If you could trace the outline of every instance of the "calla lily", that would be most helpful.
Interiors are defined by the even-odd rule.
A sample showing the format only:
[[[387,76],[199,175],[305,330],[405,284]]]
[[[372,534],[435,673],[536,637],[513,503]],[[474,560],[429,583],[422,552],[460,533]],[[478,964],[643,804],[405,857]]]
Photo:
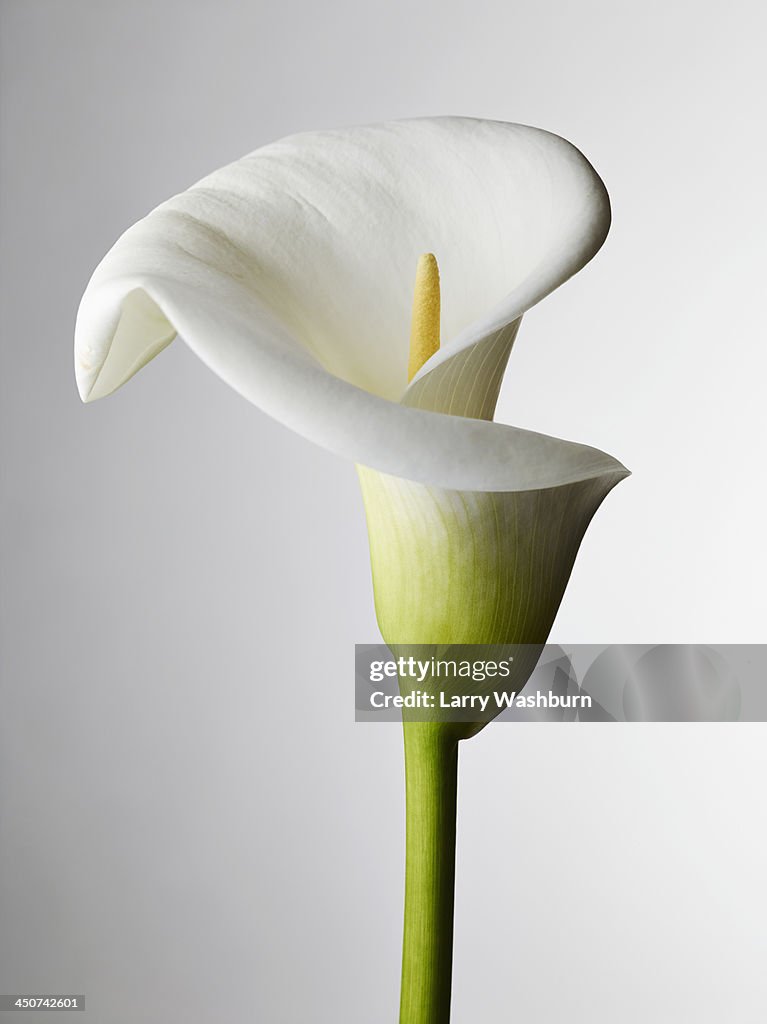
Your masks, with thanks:
[[[123,235],[95,271],[82,300],[76,329],[76,374],[81,397],[87,402],[111,394],[179,335],[210,368],[244,397],[293,430],[358,464],[369,529],[376,611],[387,644],[544,644],[588,522],[608,492],[628,472],[614,458],[592,448],[491,422],[504,370],[524,313],[585,265],[599,249],[609,229],[610,211],[606,189],[586,158],[567,141],[533,127],[463,118],[435,118],[300,135],[269,145],[222,169],[157,208]],[[406,915],[401,1020],[407,1024],[445,1022],[449,1015],[457,743],[479,726],[411,723],[406,724],[408,823]]]

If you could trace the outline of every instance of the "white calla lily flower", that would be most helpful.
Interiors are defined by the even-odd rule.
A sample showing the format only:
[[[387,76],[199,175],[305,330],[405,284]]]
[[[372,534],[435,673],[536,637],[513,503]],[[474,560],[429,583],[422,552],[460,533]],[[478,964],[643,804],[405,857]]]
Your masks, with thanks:
[[[88,402],[112,393],[179,335],[213,371],[251,402],[292,429],[340,455],[392,475],[448,489],[497,492],[538,489],[625,470],[603,452],[490,422],[505,362],[523,313],[580,269],[600,248],[610,224],[609,202],[603,184],[584,157],[563,139],[534,128],[463,118],[435,118],[295,136],[265,147],[218,171],[163,204],[127,231],[98,266],[81,301],[76,330],[76,376],[81,397]],[[443,280],[441,347],[408,385],[407,372],[413,276],[421,253],[437,255]]]
[[[377,617],[388,644],[544,644],[585,530],[602,499],[627,472],[617,460],[593,448],[492,422],[504,370],[524,313],[584,266],[601,247],[611,223],[609,200],[603,184],[585,157],[566,140],[532,127],[465,118],[433,118],[298,135],[256,150],[161,205],[123,235],[95,271],[79,308],[75,349],[77,383],[84,401],[106,397],[179,336],[213,371],[244,397],[291,429],[358,464],[369,528]],[[406,918],[401,1022],[436,1024],[449,1016],[457,741],[478,731],[479,724],[406,723],[408,830]]]

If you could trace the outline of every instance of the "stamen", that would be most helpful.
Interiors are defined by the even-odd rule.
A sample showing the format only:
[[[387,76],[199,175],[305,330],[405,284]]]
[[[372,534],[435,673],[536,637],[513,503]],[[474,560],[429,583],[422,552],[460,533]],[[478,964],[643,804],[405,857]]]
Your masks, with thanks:
[[[408,372],[409,383],[424,364],[440,348],[440,283],[438,263],[434,255],[428,252],[419,258],[416,274],[414,292]]]

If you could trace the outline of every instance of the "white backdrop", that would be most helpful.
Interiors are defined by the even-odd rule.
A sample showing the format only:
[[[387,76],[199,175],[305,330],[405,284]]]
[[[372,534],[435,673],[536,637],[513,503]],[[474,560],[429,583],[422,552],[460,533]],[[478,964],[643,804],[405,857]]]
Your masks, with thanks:
[[[101,1024],[232,1021],[382,1023],[397,1020],[403,862],[402,766],[397,727],[353,724],[353,643],[376,641],[363,515],[353,468],[285,431],[238,398],[177,343],[112,399],[84,408],[76,396],[70,354],[76,306],[91,270],[120,232],[147,210],[213,168],[292,131],[432,113],[458,113],[531,123],[569,137],[595,164],[613,197],[614,229],[596,261],[524,319],[499,405],[499,420],[603,447],[633,469],[591,524],[552,635],[557,642],[764,642],[764,256],[764,17],[760,3],[624,2],[310,2],[7,0],[2,4],[2,488],[3,496],[0,991],[86,992],[90,1019]],[[765,726],[504,726],[489,729],[462,749],[454,1001],[455,1024],[762,1023],[765,1003]]]

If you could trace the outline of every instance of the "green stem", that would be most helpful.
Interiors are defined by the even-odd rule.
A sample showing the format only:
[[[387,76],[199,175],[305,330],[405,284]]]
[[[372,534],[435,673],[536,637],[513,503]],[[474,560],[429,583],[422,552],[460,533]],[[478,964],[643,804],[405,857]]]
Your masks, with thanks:
[[[407,721],[404,726],[406,793],[406,877],[400,1024],[448,1024],[450,1015],[455,864],[458,741],[443,724]]]

